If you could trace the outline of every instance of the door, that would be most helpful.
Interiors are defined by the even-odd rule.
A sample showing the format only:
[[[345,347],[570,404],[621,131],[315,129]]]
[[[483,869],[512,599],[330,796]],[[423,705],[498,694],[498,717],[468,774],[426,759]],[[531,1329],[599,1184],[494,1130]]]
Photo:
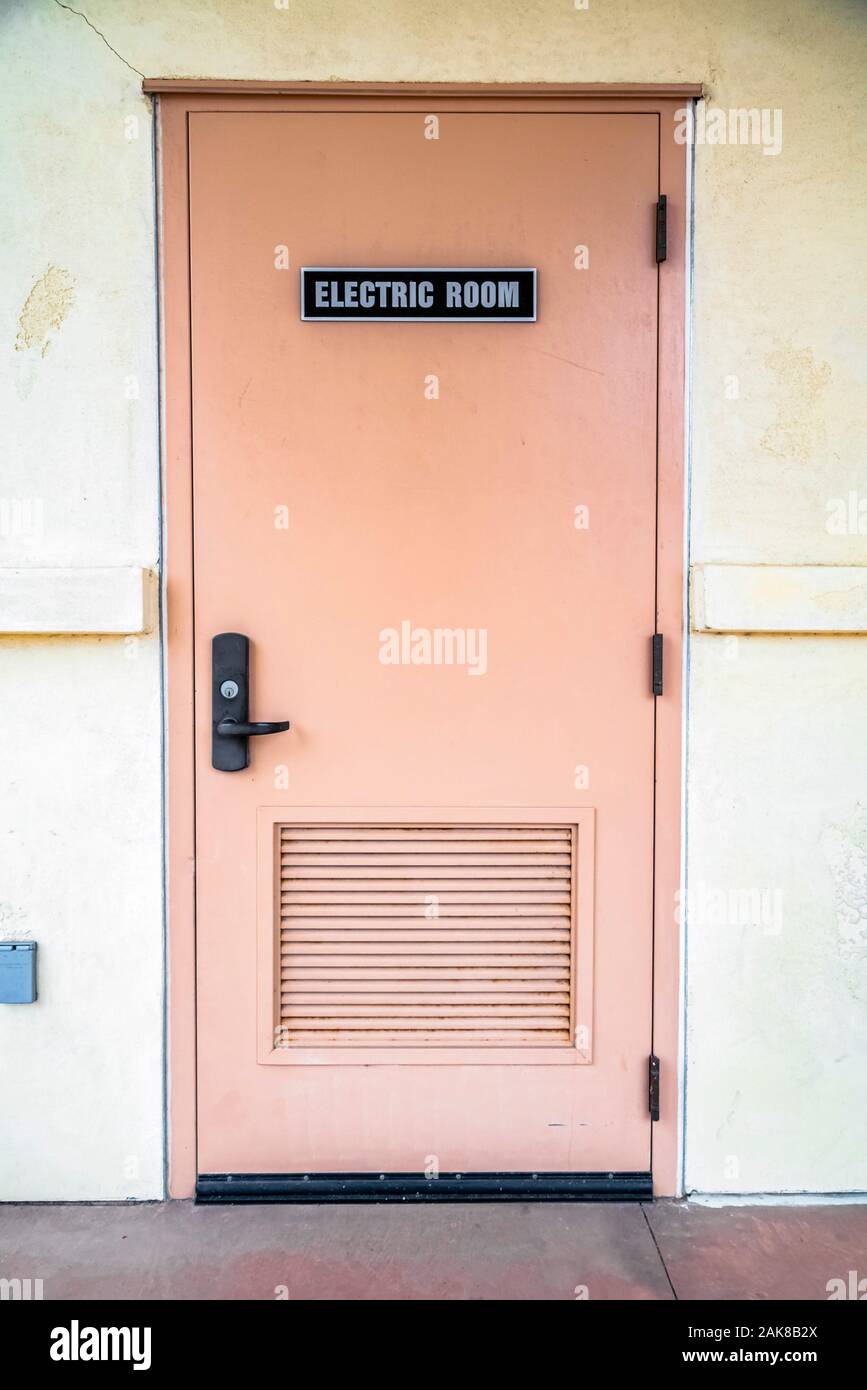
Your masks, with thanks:
[[[435,120],[416,108],[193,111],[189,117],[196,722],[198,1169],[200,1175],[646,1173],[651,1164],[647,1080],[651,1039],[654,717],[648,658],[655,611],[657,269],[652,241],[659,154],[658,120],[652,113],[542,112],[514,101],[510,110],[450,109]],[[303,321],[300,269],[306,267],[535,267],[539,300],[535,321]],[[228,773],[213,767],[212,639],[225,632],[249,637],[249,719],[292,721],[290,730],[249,739],[249,765]]]

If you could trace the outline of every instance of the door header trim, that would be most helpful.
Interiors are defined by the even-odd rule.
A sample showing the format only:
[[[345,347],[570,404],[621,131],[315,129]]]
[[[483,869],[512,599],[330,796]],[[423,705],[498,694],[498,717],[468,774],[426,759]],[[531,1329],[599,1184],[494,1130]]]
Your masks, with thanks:
[[[704,92],[702,83],[586,83],[570,84],[548,83],[508,83],[504,84],[439,82],[419,83],[272,81],[236,79],[182,78],[155,77],[143,79],[142,89],[145,94],[240,95],[279,95],[344,97],[375,96],[489,98],[493,96],[518,97],[525,99],[592,97],[611,99],[657,99],[661,100],[701,98]]]

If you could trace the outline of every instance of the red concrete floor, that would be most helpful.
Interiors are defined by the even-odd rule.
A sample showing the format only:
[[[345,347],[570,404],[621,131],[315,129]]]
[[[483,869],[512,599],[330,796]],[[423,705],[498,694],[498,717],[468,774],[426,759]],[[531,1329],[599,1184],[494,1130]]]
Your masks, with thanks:
[[[574,1204],[195,1207],[187,1202],[135,1205],[0,1205],[0,1278],[42,1279],[44,1299],[274,1299],[282,1289],[291,1299],[398,1300],[750,1299],[828,1299],[828,1280],[848,1277],[851,1269],[867,1280],[867,1205],[711,1207],[663,1201],[649,1206]]]

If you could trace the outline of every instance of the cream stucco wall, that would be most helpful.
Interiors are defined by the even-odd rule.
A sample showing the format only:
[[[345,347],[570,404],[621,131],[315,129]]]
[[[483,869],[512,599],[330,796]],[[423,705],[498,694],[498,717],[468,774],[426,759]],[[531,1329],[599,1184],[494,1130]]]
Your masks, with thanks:
[[[864,464],[864,73],[867,68],[867,7],[859,0],[588,0],[392,0],[370,6],[313,0],[81,0],[76,14],[57,0],[2,0],[5,257],[0,332],[6,356],[0,566],[153,566],[158,560],[157,394],[151,105],[140,94],[140,75],[299,79],[634,81],[703,80],[713,106],[781,109],[783,150],[769,157],[757,146],[696,147],[691,551],[694,562],[867,565],[867,537],[827,530],[828,500],[867,492]],[[700,636],[692,640],[689,691],[686,1186],[711,1191],[867,1189],[867,738],[867,638]],[[134,638],[0,638],[5,698],[1,936],[31,935],[41,943],[41,998],[35,1007],[0,1009],[1,1089],[0,1198],[154,1197],[162,1191],[162,960],[159,651],[155,635]]]

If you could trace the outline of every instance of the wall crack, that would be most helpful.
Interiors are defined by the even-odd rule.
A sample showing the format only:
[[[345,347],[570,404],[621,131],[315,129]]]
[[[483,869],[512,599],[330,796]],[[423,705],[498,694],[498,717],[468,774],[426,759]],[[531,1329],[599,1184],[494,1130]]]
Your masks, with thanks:
[[[61,0],[55,0],[57,6],[83,19],[88,26],[101,40],[110,51],[131,71],[143,79],[145,74],[130,63],[109,43],[105,36],[91,21],[84,13],[73,8]]]

